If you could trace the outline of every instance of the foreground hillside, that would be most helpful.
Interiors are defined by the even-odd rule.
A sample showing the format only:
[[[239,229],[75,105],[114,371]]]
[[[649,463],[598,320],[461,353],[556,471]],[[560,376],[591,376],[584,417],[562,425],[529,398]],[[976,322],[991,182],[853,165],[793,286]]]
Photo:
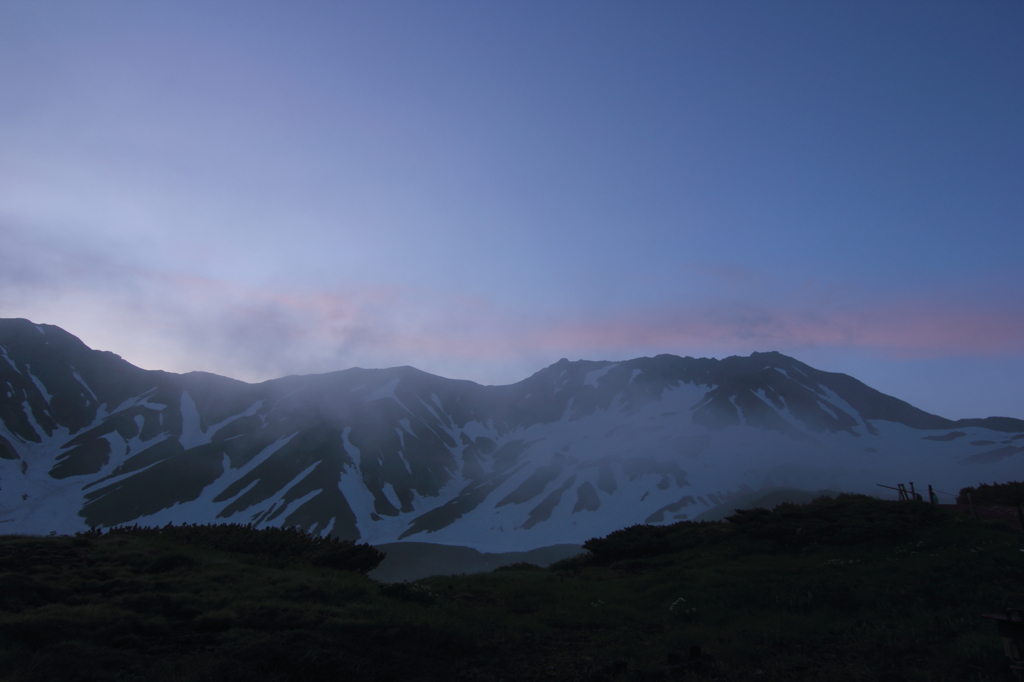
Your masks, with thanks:
[[[741,512],[729,522],[633,527],[587,543],[589,553],[543,570],[522,564],[482,575],[427,578],[416,583],[378,584],[358,573],[374,562],[366,549],[346,571],[344,560],[325,566],[324,549],[305,551],[294,558],[213,550],[181,538],[142,533],[43,538],[0,538],[0,669],[10,682],[34,680],[645,680],[666,679],[711,680],[1004,680],[1007,666],[994,624],[979,616],[1024,604],[1024,562],[1020,536],[1001,524],[987,524],[928,504],[844,496],[807,505]]]
[[[946,420],[879,392],[846,375],[824,372],[775,352],[716,360],[663,355],[620,362],[562,360],[513,385],[487,386],[430,375],[410,367],[375,370],[356,369],[249,384],[201,372],[182,375],[138,369],[113,354],[92,350],[63,329],[22,320],[0,320],[0,457],[0,532],[47,535],[127,524],[234,523],[301,528],[317,534],[378,544],[403,540],[469,547],[484,552],[512,552],[583,541],[635,523],[665,524],[694,519],[745,494],[780,487],[878,492],[876,484],[915,481],[947,492],[966,482],[1011,480],[1018,477],[1024,449],[1024,421],[1005,418]]]

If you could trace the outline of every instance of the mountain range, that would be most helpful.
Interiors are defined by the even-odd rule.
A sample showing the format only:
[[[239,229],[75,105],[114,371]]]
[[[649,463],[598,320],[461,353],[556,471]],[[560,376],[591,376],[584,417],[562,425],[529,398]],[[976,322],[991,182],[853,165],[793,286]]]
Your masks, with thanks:
[[[696,517],[754,491],[782,487],[880,493],[878,486],[915,481],[919,491],[930,484],[945,495],[975,482],[1019,479],[1024,445],[1024,420],[998,417],[952,421],[925,412],[842,374],[823,372],[775,351],[713,360],[663,355],[621,361],[560,361],[513,385],[489,386],[435,376],[410,367],[346,370],[319,375],[293,376],[252,384],[203,372],[177,374],[139,369],[113,353],[93,350],[63,329],[19,319],[0,319],[0,533],[65,533],[113,525],[217,522],[301,527],[313,533],[375,543],[413,541],[465,546],[488,552],[522,551],[557,544],[575,544],[636,523],[663,524]]]

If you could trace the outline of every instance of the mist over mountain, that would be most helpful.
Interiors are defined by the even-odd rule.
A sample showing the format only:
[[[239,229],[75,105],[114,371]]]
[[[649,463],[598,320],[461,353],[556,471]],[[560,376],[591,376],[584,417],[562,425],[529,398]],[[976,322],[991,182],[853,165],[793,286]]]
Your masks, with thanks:
[[[0,533],[61,533],[131,523],[227,522],[301,527],[312,532],[377,543],[405,540],[467,546],[486,551],[517,551],[561,543],[576,543],[637,523],[665,524],[694,517],[737,496],[779,486],[878,493],[877,483],[912,482],[950,492],[975,482],[1019,479],[1024,421],[1008,418],[948,420],[881,393],[847,375],[824,372],[774,351],[718,360],[661,355],[619,362],[562,360],[513,385],[488,386],[431,375],[411,367],[347,370],[250,384],[207,373],[176,374],[139,369],[112,353],[93,350],[59,327],[10,318],[0,324]]]

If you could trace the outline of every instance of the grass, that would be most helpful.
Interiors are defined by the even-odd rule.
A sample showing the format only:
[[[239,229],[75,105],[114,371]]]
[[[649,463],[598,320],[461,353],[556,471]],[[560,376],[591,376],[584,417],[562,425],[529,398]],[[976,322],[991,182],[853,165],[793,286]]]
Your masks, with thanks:
[[[1024,604],[1024,555],[1019,534],[923,503],[844,497],[739,514],[732,522],[632,528],[587,543],[588,554],[542,569],[521,563],[486,574],[427,578],[416,583],[378,584],[358,573],[316,564],[314,552],[291,557],[223,551],[176,537],[131,532],[88,537],[0,537],[0,680],[527,680],[608,681],[671,679],[704,680],[921,680],[1011,680],[994,623],[979,616]]]

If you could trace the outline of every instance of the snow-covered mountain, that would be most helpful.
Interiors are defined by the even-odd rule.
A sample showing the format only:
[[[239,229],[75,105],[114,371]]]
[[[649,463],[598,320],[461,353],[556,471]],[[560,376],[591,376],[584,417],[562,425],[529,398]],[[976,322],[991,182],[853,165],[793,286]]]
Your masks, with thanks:
[[[112,353],[95,351],[59,327],[0,319],[0,533],[72,532],[94,526],[215,521],[297,526],[319,533],[378,543],[407,539],[504,552],[581,541],[636,523],[669,523],[695,516],[735,495],[773,486],[879,493],[876,483],[914,482],[952,492],[976,482],[1020,479],[1024,421],[1006,418],[949,421],[876,391],[849,376],[819,371],[776,352],[718,360],[661,356],[618,362],[560,361],[513,385],[491,387],[434,376],[409,367],[374,370],[357,369],[250,384],[206,373],[175,374],[138,369]]]

